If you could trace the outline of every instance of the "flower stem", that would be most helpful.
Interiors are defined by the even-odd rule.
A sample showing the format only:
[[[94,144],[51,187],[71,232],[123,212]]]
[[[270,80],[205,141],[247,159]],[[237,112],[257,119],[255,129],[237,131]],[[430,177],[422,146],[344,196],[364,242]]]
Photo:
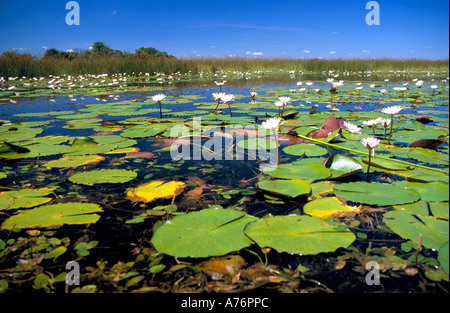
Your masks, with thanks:
[[[391,115],[391,121],[390,125],[391,125],[390,129],[390,133],[388,143],[388,145],[390,145],[392,133],[393,131],[393,115]]]
[[[219,99],[217,104],[215,108],[212,112],[213,113],[215,113],[220,103],[220,99]]]
[[[160,116],[160,120],[162,117],[162,112],[161,103],[159,100],[158,104],[159,102]]]
[[[228,103],[230,115],[232,118],[231,106],[229,101]]]
[[[370,169],[371,161],[372,149],[369,149],[369,159],[367,172],[366,177],[366,178],[369,183],[370,179],[369,179],[370,177]]]

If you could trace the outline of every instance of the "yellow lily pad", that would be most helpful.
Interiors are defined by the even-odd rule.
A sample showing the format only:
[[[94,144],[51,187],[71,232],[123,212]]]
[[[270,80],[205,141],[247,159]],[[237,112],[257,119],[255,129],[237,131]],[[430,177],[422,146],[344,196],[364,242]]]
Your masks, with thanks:
[[[304,207],[304,212],[307,214],[324,218],[329,217],[337,213],[344,212],[350,212],[354,211],[358,208],[345,205],[335,197],[325,197],[306,203]]]
[[[179,194],[182,192],[186,183],[173,181],[168,182],[160,181],[153,181],[148,183],[141,185],[136,188],[132,189],[127,192],[127,198],[133,201],[139,202],[143,202],[147,203],[160,198],[170,198]]]

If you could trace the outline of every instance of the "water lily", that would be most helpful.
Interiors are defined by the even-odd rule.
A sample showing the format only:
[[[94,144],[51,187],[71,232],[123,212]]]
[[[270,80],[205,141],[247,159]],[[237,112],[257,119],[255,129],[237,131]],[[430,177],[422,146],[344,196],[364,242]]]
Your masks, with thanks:
[[[264,130],[265,129],[272,131],[273,135],[274,135],[277,149],[278,162],[277,162],[279,165],[280,160],[278,142],[278,129],[280,125],[284,123],[284,122],[281,117],[275,117],[273,118],[268,118],[266,121],[262,122],[261,126]]]
[[[213,99],[217,101],[218,101],[218,102],[215,108],[212,113],[215,113],[219,105],[221,100],[226,94],[222,92],[218,93],[212,93]]]
[[[361,142],[361,144],[365,146],[369,151],[369,159],[367,173],[366,175],[368,181],[369,180],[370,170],[371,161],[371,157],[374,156],[375,152],[375,148],[379,145],[380,141],[380,140],[374,137],[370,137],[366,138],[363,138]]]
[[[215,86],[219,86],[220,90],[221,93],[222,91],[222,86],[224,86],[226,82],[226,80],[224,80],[220,82],[217,81],[213,82],[217,85]]]
[[[275,117],[273,118],[268,118],[266,121],[262,122],[261,127],[265,129],[270,130],[274,132],[278,131],[279,126],[285,122],[282,122],[282,118],[280,117]]]
[[[387,128],[391,123],[391,120],[389,119],[384,119],[380,118],[379,120],[379,124],[383,126],[385,133],[384,137],[386,140],[387,134],[386,136]]]
[[[436,89],[439,87],[436,85],[431,85],[430,88],[432,89],[433,93],[432,93],[434,96],[435,90]]]
[[[375,137],[375,127],[379,122],[379,120],[380,118],[376,119],[373,119],[361,122],[364,124],[362,125],[364,125],[372,128],[373,130],[373,137]]]
[[[162,118],[162,112],[161,103],[166,97],[166,95],[162,94],[158,94],[153,96],[152,95],[152,100],[158,103],[159,104],[160,112],[160,118]]]
[[[382,113],[391,115],[391,121],[390,125],[391,125],[390,131],[390,135],[388,140],[388,144],[390,144],[392,134],[393,130],[393,116],[401,111],[403,108],[399,106],[389,106],[391,107],[387,107],[381,110]]]
[[[348,132],[349,131],[351,133],[357,134],[361,134],[361,128],[356,125],[353,124],[348,122],[344,121],[344,125]]]
[[[250,92],[251,98],[252,96],[252,101],[255,101],[255,96],[256,98],[257,94],[256,92]]]
[[[234,101],[235,100],[235,96],[231,94],[224,94],[226,95],[222,96],[221,100],[226,104],[228,104],[229,108],[230,116],[232,116],[231,107],[230,103]]]

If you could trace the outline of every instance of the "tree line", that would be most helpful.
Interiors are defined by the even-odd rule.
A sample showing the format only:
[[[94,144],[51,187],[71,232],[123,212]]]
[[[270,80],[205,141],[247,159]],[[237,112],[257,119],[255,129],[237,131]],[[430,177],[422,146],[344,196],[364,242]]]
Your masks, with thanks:
[[[127,51],[115,50],[111,48],[103,42],[97,41],[99,42],[95,42],[89,50],[83,50],[77,49],[65,51],[62,51],[54,48],[50,48],[46,50],[43,56],[45,58],[59,58],[71,60],[78,58],[86,58],[98,56],[108,56],[113,58],[128,57],[133,56],[139,58],[153,57],[164,58],[176,58],[172,55],[170,55],[166,52],[161,51],[151,47],[141,47],[135,50],[135,53],[131,53]],[[13,57],[19,53],[12,51],[7,51],[2,54],[2,56]]]

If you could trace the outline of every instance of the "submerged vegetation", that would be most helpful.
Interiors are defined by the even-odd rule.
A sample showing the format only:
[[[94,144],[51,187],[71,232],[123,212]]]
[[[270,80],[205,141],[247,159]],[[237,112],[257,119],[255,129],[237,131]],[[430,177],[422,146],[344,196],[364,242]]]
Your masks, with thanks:
[[[229,292],[262,291],[293,292],[449,292],[448,250],[449,232],[448,70],[446,61],[352,60],[314,60],[304,61],[232,59],[213,62],[202,60],[109,58],[29,60],[22,70],[38,70],[24,74],[8,74],[0,80],[0,292]],[[80,265],[80,285],[66,285],[67,263],[75,261]],[[379,265],[381,285],[365,283],[369,261]],[[115,62],[143,67],[107,68]],[[284,78],[282,82],[264,75],[276,73]],[[148,68],[152,64],[167,64],[167,69]],[[51,63],[62,72],[48,72]],[[21,70],[17,64],[0,69]],[[0,64],[11,62],[1,55]]]

